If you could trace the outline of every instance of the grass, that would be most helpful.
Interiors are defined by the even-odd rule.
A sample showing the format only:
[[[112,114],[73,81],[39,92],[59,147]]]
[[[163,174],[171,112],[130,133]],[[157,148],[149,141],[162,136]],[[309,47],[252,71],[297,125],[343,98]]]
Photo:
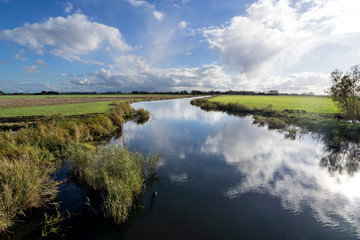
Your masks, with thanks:
[[[73,146],[86,146],[86,161],[83,165],[74,163],[80,159],[73,160],[76,172],[85,172],[80,174],[87,183],[104,194],[104,204],[107,216],[113,217],[116,223],[125,219],[133,202],[129,199],[135,199],[138,195],[143,182],[144,169],[147,165],[140,154],[134,154],[121,149],[97,147],[100,141],[111,137],[120,129],[124,120],[131,119],[142,121],[149,115],[144,109],[135,110],[126,102],[121,102],[114,105],[112,110],[105,114],[66,118],[61,115],[52,116],[34,124],[20,129],[16,132],[6,131],[0,132],[0,233],[9,230],[20,217],[29,214],[32,208],[43,208],[53,203],[60,183],[53,180],[52,175],[70,153]],[[89,181],[93,177],[94,182]],[[89,171],[94,171],[92,175]]]
[[[119,224],[125,221],[132,207],[141,194],[143,189],[144,179],[148,168],[155,165],[158,161],[158,157],[154,157],[150,155],[146,158],[141,154],[137,152],[133,153],[119,145],[113,145],[109,148],[99,147],[95,149],[86,145],[78,144],[69,149],[69,158],[74,171],[77,176],[94,190],[99,192],[103,199],[103,203],[105,211],[105,215],[112,218],[115,222]]]
[[[232,102],[226,103],[214,100],[223,98],[222,97],[210,98],[201,98],[192,100],[191,104],[198,106],[202,109],[208,111],[219,111],[226,112],[233,115],[240,116],[252,115],[254,119],[254,124],[257,124],[261,126],[267,125],[268,129],[277,129],[289,133],[289,137],[294,135],[295,126],[300,127],[302,132],[311,132],[318,135],[327,145],[336,148],[340,148],[342,143],[345,141],[360,142],[360,137],[359,133],[360,129],[360,124],[354,124],[343,121],[346,117],[338,112],[332,113],[318,113],[301,111],[295,111],[291,109],[286,110],[276,110],[275,107],[269,107],[269,101],[267,107],[261,108],[252,107],[241,102],[241,104]],[[265,96],[265,99],[260,96],[229,96],[231,97],[226,99],[245,99],[247,97],[266,100],[275,96]],[[282,96],[281,95],[283,103],[286,99],[292,99],[292,97]],[[303,97],[307,100],[314,98],[312,97]],[[287,107],[291,106],[291,103],[286,105]],[[320,102],[324,99],[320,98]]]
[[[18,108],[0,109],[0,117],[8,117],[31,116],[44,116],[60,114],[67,116],[74,115],[80,115],[96,113],[106,113],[111,109],[113,101],[107,101],[103,102],[94,102],[90,103],[70,104],[62,105],[40,106],[22,108]]]
[[[258,108],[260,109],[268,107],[270,105],[272,105],[272,109],[277,110],[286,110],[284,109],[293,110],[304,110],[311,113],[339,113],[340,111],[333,102],[330,97],[310,96],[262,96],[234,95],[232,96],[219,96],[212,99],[210,101],[218,102],[223,103],[232,103],[241,104],[250,107]]]
[[[0,96],[0,119],[2,123],[6,123],[8,121],[14,121],[19,119],[11,120],[5,118],[29,117],[36,116],[46,116],[60,114],[66,116],[91,114],[96,113],[107,113],[111,108],[113,102],[127,101],[132,102],[137,101],[158,100],[179,98],[188,97],[185,95],[155,95],[150,94],[146,95],[57,95],[53,96],[33,95]],[[26,118],[24,118],[25,122]]]
[[[161,97],[170,97],[175,95],[157,94],[61,94],[59,95],[0,95],[0,100],[3,99],[7,99],[28,98],[117,98],[115,97],[124,98],[138,98],[138,97],[142,98]]]

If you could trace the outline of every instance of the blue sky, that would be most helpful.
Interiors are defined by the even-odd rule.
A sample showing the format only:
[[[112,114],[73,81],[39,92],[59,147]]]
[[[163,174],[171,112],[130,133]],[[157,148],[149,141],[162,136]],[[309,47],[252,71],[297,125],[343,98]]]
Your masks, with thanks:
[[[201,90],[247,90],[264,91],[277,88],[280,92],[314,92],[322,95],[331,83],[329,77],[331,71],[338,68],[346,71],[349,67],[360,63],[360,2],[356,0],[218,0],[78,0],[71,1],[34,0],[0,0],[0,90],[6,92],[38,92],[43,90],[68,91],[120,91],[127,92],[135,90],[158,91]]]

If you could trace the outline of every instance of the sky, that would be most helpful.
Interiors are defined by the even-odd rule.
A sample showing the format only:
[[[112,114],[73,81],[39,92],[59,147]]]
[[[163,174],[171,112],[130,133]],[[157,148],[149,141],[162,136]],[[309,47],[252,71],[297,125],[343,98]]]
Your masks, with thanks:
[[[240,90],[259,91],[277,90],[283,93],[294,93],[313,92],[317,94],[324,94],[331,84],[330,73],[337,68],[345,72],[352,66],[360,64],[360,0],[152,0],[0,0],[0,91],[29,93],[44,91],[75,92],[142,91]]]

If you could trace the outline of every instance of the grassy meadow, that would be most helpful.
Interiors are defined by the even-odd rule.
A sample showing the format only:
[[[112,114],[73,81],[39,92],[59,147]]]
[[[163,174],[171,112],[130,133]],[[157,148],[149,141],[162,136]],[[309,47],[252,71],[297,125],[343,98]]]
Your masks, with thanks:
[[[154,95],[156,94],[140,95],[127,94],[119,95],[101,95],[96,95],[24,95],[0,96],[0,118],[20,117],[39,116],[47,116],[60,114],[66,116],[91,114],[96,113],[105,113],[109,112],[114,102],[129,101],[127,102],[159,100],[187,97],[183,95]]]
[[[219,111],[238,116],[244,116],[251,115],[254,120],[254,124],[261,126],[266,126],[270,129],[278,129],[289,133],[289,136],[295,136],[298,129],[293,127],[299,127],[301,133],[311,132],[320,136],[327,145],[337,148],[339,148],[344,141],[360,142],[360,125],[349,123],[345,115],[338,110],[330,98],[326,97],[300,96],[261,96],[238,95],[234,96],[222,96],[193,99],[190,104],[197,106],[206,111]]]
[[[209,101],[224,103],[234,103],[244,105],[248,107],[257,108],[259,109],[266,108],[270,105],[272,105],[271,109],[278,110],[304,110],[310,113],[336,113],[340,112],[330,97],[314,96],[279,96],[247,95],[232,95],[230,96],[219,96],[212,99]]]
[[[76,115],[82,115],[96,113],[106,113],[111,109],[113,101],[106,101],[104,102],[94,102],[88,103],[68,104],[57,105],[43,106],[38,106],[18,108],[14,108],[0,109],[0,117],[8,117],[29,116],[43,116],[54,115],[59,114],[67,116]]]

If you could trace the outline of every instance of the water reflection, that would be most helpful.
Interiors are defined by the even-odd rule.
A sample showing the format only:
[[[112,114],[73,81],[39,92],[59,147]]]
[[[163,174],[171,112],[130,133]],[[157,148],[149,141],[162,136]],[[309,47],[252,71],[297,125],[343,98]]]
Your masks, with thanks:
[[[183,228],[185,223],[198,227],[197,234],[204,227],[204,233],[212,232],[215,239],[217,234],[231,238],[268,237],[271,231],[273,238],[281,238],[282,234],[290,231],[282,228],[293,228],[291,234],[300,238],[313,237],[312,233],[321,233],[323,238],[350,237],[355,231],[360,238],[360,191],[356,190],[360,184],[358,145],[344,143],[342,148],[332,148],[309,135],[298,136],[294,135],[289,136],[276,131],[254,125],[251,117],[241,118],[218,112],[206,112],[190,105],[188,99],[157,102],[137,103],[133,107],[148,109],[154,116],[151,121],[143,125],[137,125],[133,122],[125,123],[124,134],[131,148],[146,153],[159,151],[162,155],[159,169],[159,187],[153,186],[151,191],[161,190],[155,202],[150,192],[150,207],[151,217],[144,213],[132,218],[135,231],[127,230],[126,238],[141,238],[136,230],[137,224],[153,222],[147,233],[151,237],[151,232],[160,233],[156,226],[166,226],[173,231],[181,233],[184,238],[189,236]],[[259,221],[266,222],[262,228],[264,235],[258,235],[259,231],[253,223]],[[271,210],[264,208],[257,215],[256,211],[260,206],[271,206]],[[337,231],[331,232],[323,229],[326,225]],[[276,203],[280,203],[285,212],[276,208]],[[313,218],[319,223],[320,227],[314,226]],[[158,237],[165,239],[165,231]],[[279,229],[273,226],[277,220]],[[294,225],[299,220],[302,226]],[[296,219],[299,214],[304,220]],[[189,213],[194,220],[189,220]],[[249,235],[241,235],[248,231]],[[208,229],[217,229],[214,232]]]
[[[252,128],[250,121],[239,121],[235,119],[229,119],[226,123],[222,123],[218,131],[209,136],[203,146],[202,151],[223,155],[226,162],[234,166],[244,175],[243,179],[225,192],[225,196],[229,198],[235,198],[245,193],[253,191],[272,195],[280,198],[282,207],[296,213],[302,212],[305,207],[311,207],[316,218],[324,224],[334,226],[341,226],[345,223],[352,223],[360,237],[360,192],[358,188],[360,184],[360,174],[356,172],[359,167],[358,146],[353,144],[349,149],[338,152],[329,152],[326,146],[320,143],[316,143],[310,136],[305,136],[300,140],[290,141],[284,138],[284,135],[278,132],[268,130],[264,127]]]
[[[360,149],[358,144],[350,143],[342,144],[342,147],[338,148],[329,148],[325,151],[323,153],[320,157],[320,165],[327,168],[331,173],[338,172],[342,173],[352,175],[358,171],[360,166],[359,164],[360,156]]]

